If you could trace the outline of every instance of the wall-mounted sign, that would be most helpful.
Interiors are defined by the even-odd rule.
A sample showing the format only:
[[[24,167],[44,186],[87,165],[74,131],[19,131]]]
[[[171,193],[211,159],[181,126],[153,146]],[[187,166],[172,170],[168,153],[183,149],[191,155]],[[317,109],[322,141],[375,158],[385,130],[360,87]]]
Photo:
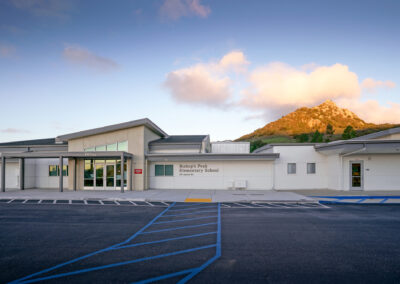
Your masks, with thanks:
[[[142,174],[142,169],[134,169],[134,174]]]
[[[182,176],[188,176],[203,175],[219,173],[220,169],[218,168],[212,168],[206,163],[199,163],[197,164],[179,164],[179,175]]]

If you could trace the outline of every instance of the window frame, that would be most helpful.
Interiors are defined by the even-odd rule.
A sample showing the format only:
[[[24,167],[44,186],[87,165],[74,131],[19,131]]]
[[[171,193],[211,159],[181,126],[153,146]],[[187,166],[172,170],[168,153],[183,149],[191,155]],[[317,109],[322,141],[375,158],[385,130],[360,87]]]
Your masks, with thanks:
[[[316,163],[314,162],[307,162],[306,168],[307,172],[307,174],[316,174]],[[315,171],[311,172],[309,170],[309,165],[314,165],[314,166],[313,170]]]
[[[287,163],[287,174],[289,175],[293,175],[297,173],[297,163]],[[291,172],[290,170],[290,166],[293,165],[294,165],[294,172]]]
[[[172,164],[155,164],[154,171],[154,175],[157,177],[169,177],[174,176],[174,165]],[[158,171],[157,168],[162,169],[162,172]],[[168,167],[168,171],[167,169]]]

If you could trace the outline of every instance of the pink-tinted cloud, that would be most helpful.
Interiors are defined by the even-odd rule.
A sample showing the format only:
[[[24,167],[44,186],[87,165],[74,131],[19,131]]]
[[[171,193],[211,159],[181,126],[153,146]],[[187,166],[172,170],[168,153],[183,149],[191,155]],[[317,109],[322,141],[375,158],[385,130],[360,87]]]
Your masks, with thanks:
[[[231,82],[229,78],[225,76],[224,77],[220,77],[212,72],[204,65],[198,65],[174,71],[169,73],[164,84],[168,88],[174,99],[180,102],[183,102],[195,104],[204,104],[212,106],[222,106],[231,97],[231,91],[229,87]]]
[[[217,61],[212,61],[208,63],[201,63],[189,67],[176,70],[169,73],[167,75],[164,85],[169,91],[174,99],[180,102],[195,104],[201,104],[216,107],[226,107],[232,97],[232,81],[227,74],[228,72],[233,71],[242,70],[244,66],[248,64],[248,62],[241,51],[234,51],[227,54]]]
[[[14,46],[6,44],[0,43],[0,57],[9,58],[10,58],[14,56],[16,52],[16,48]]]
[[[297,69],[281,62],[275,62],[263,67],[257,68],[247,77],[251,86],[243,91],[243,98],[240,103],[245,106],[257,109],[268,109],[272,108],[279,109],[287,109],[305,106],[313,106],[328,99],[345,98],[358,98],[360,95],[360,88],[357,75],[349,70],[346,65],[339,64],[335,64],[331,66],[323,66],[315,67],[311,72],[307,72],[301,69]]]
[[[160,8],[159,12],[162,18],[169,20],[177,20],[183,17],[188,17],[195,16],[205,18],[211,13],[211,9],[207,6],[202,5],[200,2],[202,0],[164,0],[164,1]]]
[[[0,130],[3,133],[14,133],[12,134],[19,133],[30,133],[30,131],[29,130],[21,129],[11,128],[8,128]]]
[[[367,78],[362,81],[361,86],[364,90],[371,93],[375,93],[376,92],[378,88],[386,88],[390,89],[395,88],[396,84],[393,82],[389,80],[384,81],[376,80],[372,78]]]
[[[95,54],[86,49],[76,45],[72,46],[68,46],[64,48],[63,53],[64,58],[73,63],[78,65],[83,66],[102,71],[111,71],[116,69],[120,66],[116,62],[112,60]]]
[[[68,13],[72,7],[72,1],[58,0],[9,0],[15,8],[27,11],[33,15],[39,17],[48,17],[64,19],[68,17]]]
[[[344,107],[356,113],[359,117],[367,122],[378,123],[376,124],[385,123],[400,123],[400,103],[388,102],[388,106],[381,105],[378,101],[374,100],[368,100],[364,102],[358,100],[338,99],[337,102],[339,106]]]
[[[207,63],[202,63],[186,68],[179,69],[169,73],[166,80],[165,85],[176,100],[187,103],[196,104],[204,104],[214,107],[235,106],[241,108],[256,110],[257,114],[248,116],[244,119],[258,119],[263,118],[267,120],[275,119],[297,108],[306,106],[311,107],[330,99],[351,110],[368,122],[379,123],[400,123],[400,104],[389,102],[385,106],[374,100],[362,101],[362,90],[366,88],[373,89],[382,87],[391,88],[396,87],[392,81],[379,81],[369,78],[360,83],[357,74],[351,71],[348,66],[338,63],[328,66],[320,66],[314,63],[304,65],[297,68],[281,62],[274,62],[248,71],[249,63],[242,51],[233,51],[223,56],[220,60]],[[235,85],[231,77],[231,71],[237,72],[238,79],[246,84],[239,84],[240,88],[234,89]],[[242,95],[238,101],[237,97],[238,94]]]

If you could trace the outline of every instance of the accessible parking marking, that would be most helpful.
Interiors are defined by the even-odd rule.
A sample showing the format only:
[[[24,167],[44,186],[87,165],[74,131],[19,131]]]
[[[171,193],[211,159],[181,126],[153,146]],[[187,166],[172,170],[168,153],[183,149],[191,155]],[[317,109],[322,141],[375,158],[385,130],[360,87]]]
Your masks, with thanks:
[[[177,283],[185,283],[191,279],[221,256],[221,204],[213,203],[213,215],[203,216],[201,215],[208,211],[194,205],[190,209],[195,211],[179,214],[178,216],[191,214],[199,217],[181,218],[175,219],[175,214],[165,214],[171,211],[177,211],[186,209],[172,203],[151,221],[134,234],[122,242],[77,258],[40,271],[13,281],[9,283],[30,283],[66,277],[108,269],[126,265],[131,265],[146,261],[160,260],[165,259],[183,254],[193,254],[192,258],[198,265],[178,271],[174,271],[164,274],[137,281],[137,283],[147,283],[166,279],[178,276],[185,276]],[[102,260],[106,259],[111,251],[139,248],[146,245],[151,245],[153,249],[144,251],[148,254],[156,252],[159,254],[153,255],[144,255],[138,258],[117,262],[114,261],[108,264],[90,267],[79,266],[80,262],[89,260],[101,256]],[[196,258],[196,253],[202,251],[211,249],[215,250],[212,256],[204,260],[204,257]],[[176,240],[180,240],[180,246],[171,251],[170,246],[164,246],[162,245]],[[170,237],[164,234],[178,230],[184,235]],[[68,268],[70,264],[75,264],[75,268],[70,271],[56,271],[61,268]],[[188,248],[182,245],[182,241],[196,239],[195,246],[190,242],[185,244]],[[140,241],[135,243],[136,238],[140,238]],[[183,226],[179,224],[187,222],[187,224]],[[199,231],[193,232],[194,227]],[[145,239],[151,236],[150,240]],[[172,270],[177,268],[171,267]],[[213,238],[215,240],[210,243]],[[158,271],[155,267],[154,271]],[[212,239],[209,238],[215,235]]]

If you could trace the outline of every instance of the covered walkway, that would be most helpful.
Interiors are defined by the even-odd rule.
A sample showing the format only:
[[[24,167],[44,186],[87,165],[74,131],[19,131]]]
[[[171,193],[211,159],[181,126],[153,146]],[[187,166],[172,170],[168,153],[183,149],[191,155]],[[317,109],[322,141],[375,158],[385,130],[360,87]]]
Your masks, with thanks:
[[[65,151],[61,152],[53,151],[49,152],[37,152],[1,153],[1,191],[6,192],[6,172],[7,160],[12,159],[19,159],[19,186],[21,190],[25,190],[25,159],[41,159],[58,158],[59,160],[58,166],[60,170],[59,179],[59,191],[63,192],[64,188],[63,183],[63,176],[62,171],[65,158],[73,160],[73,169],[72,173],[73,177],[72,190],[77,191],[77,174],[76,170],[77,166],[77,159],[120,159],[123,166],[126,161],[130,163],[130,169],[132,169],[134,155],[121,151],[88,152],[71,152]],[[129,190],[132,190],[133,179],[132,170],[130,170],[127,177],[129,180]],[[124,193],[124,175],[121,173],[121,192]]]

